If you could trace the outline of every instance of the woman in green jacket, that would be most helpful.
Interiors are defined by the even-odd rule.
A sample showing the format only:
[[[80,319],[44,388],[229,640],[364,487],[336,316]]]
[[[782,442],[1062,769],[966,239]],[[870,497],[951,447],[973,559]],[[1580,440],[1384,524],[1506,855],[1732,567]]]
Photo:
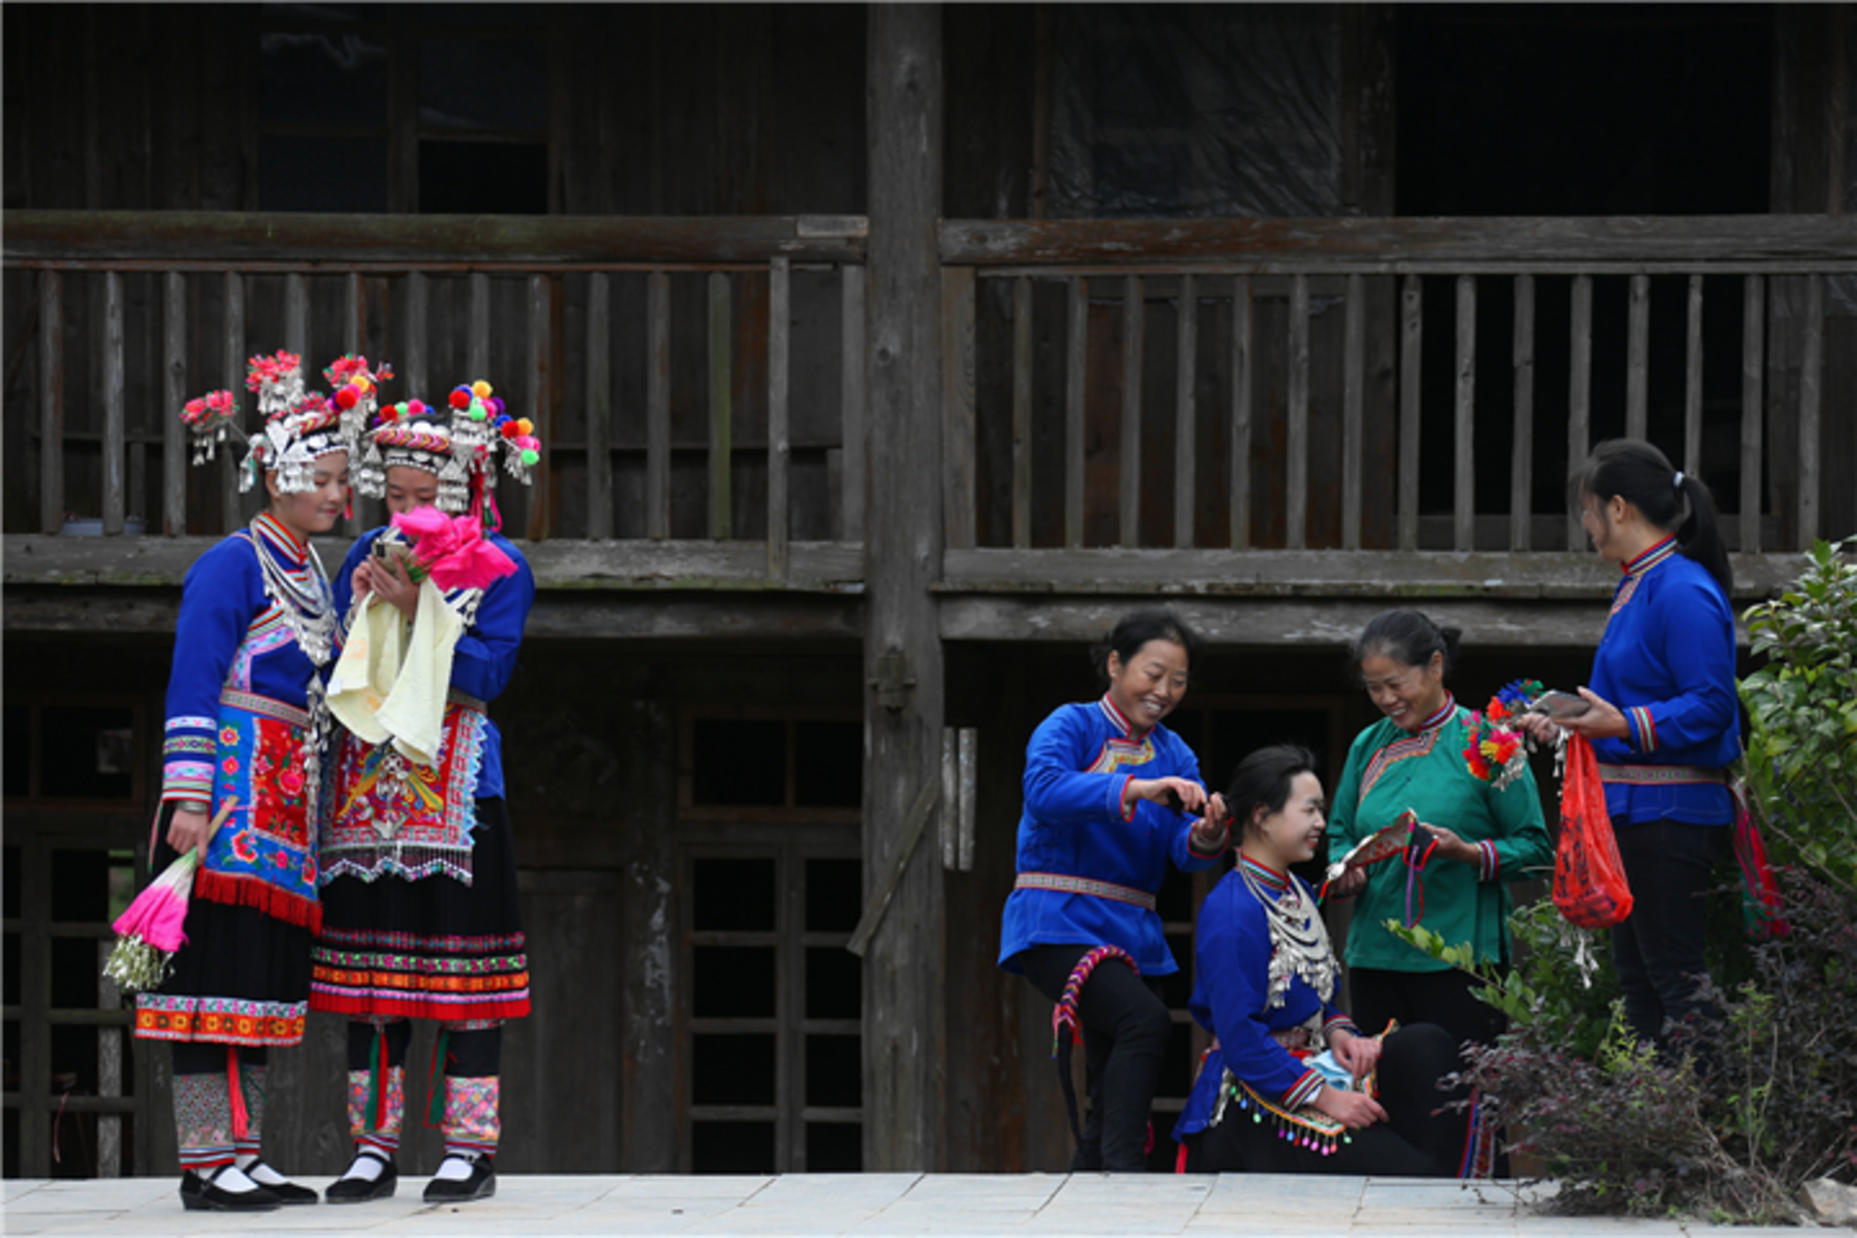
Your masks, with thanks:
[[[1459,706],[1445,685],[1461,634],[1411,610],[1392,610],[1374,617],[1354,644],[1353,655],[1370,697],[1386,717],[1360,733],[1351,746],[1330,813],[1328,855],[1331,863],[1411,809],[1420,824],[1405,852],[1338,878],[1330,889],[1341,896],[1359,894],[1346,945],[1351,1014],[1364,1031],[1377,1034],[1389,1021],[1439,1023],[1457,1041],[1490,1042],[1503,1028],[1501,1015],[1470,994],[1475,981],[1390,934],[1385,921],[1416,922],[1440,935],[1447,945],[1470,945],[1478,962],[1510,963],[1511,949],[1506,923],[1513,904],[1506,883],[1538,876],[1552,866],[1552,852],[1533,775],[1526,770],[1502,790],[1470,773],[1465,759],[1471,711]]]

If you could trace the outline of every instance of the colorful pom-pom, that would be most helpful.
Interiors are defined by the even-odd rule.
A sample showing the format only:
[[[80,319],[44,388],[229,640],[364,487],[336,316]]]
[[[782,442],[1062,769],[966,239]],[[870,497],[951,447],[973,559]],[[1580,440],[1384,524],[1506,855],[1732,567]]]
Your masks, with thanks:
[[[359,401],[360,393],[356,391],[354,387],[345,387],[337,392],[335,398],[336,403],[344,410],[353,409]]]
[[[534,466],[539,462],[540,457],[538,451],[531,449],[524,449],[521,453],[520,458],[525,465]]]
[[[520,428],[520,433],[524,435],[529,435],[533,434],[534,427],[531,419],[525,417],[517,420],[517,424]]]
[[[493,388],[487,381],[477,380],[471,386],[471,390],[479,399],[488,399],[492,394]]]
[[[513,440],[521,434],[519,423],[512,420],[503,422],[499,427],[499,432],[503,438]]]
[[[506,407],[502,398],[498,396],[492,396],[487,402],[495,414],[500,417],[506,414]]]
[[[463,409],[470,405],[472,398],[472,393],[468,387],[460,386],[452,391],[449,396],[449,404],[456,409]]]
[[[407,402],[409,409],[415,417],[424,416],[430,411],[429,407],[423,401],[416,399]]]

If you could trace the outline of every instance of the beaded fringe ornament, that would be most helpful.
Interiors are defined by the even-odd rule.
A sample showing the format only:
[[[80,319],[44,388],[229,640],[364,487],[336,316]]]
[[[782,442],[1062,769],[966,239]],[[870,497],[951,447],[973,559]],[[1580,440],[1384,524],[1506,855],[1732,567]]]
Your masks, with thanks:
[[[1293,1112],[1267,1100],[1226,1068],[1221,1079],[1218,1104],[1209,1125],[1216,1126],[1228,1116],[1228,1106],[1234,1103],[1257,1124],[1269,1123],[1280,1138],[1296,1146],[1325,1157],[1333,1155],[1341,1144],[1352,1143],[1351,1135],[1341,1123],[1309,1105]]]

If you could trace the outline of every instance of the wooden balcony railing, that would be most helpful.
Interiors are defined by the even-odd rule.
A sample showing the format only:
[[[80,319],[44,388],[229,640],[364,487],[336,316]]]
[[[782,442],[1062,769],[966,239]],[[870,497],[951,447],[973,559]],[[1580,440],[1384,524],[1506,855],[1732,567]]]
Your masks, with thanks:
[[[1688,471],[1711,478],[1741,553],[1797,550],[1824,528],[1832,473],[1817,446],[1825,434],[1826,279],[1857,274],[1857,223],[1831,216],[1696,218],[944,222],[944,535],[951,578],[1005,578],[1068,556],[1073,577],[1103,554],[1315,549],[1540,552],[1584,546],[1559,482],[1597,435],[1649,433]],[[392,360],[408,395],[487,375],[537,422],[548,458],[533,495],[503,486],[507,524],[527,538],[665,543],[651,558],[673,572],[747,582],[742,551],[764,543],[751,574],[773,583],[846,571],[864,528],[864,220],[854,217],[698,218],[443,217],[8,211],[4,238],[7,321],[7,532],[59,532],[71,512],[99,516],[104,534],[216,535],[247,517],[228,461],[215,479],[189,468],[177,407],[196,389],[239,385],[246,351],[286,346],[317,367],[344,350]]]

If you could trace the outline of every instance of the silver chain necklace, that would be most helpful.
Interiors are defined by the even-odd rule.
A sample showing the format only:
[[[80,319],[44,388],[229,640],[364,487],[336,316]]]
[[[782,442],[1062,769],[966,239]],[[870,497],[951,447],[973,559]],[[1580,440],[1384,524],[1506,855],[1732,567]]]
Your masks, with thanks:
[[[1273,949],[1268,969],[1267,1007],[1283,1007],[1292,979],[1300,975],[1325,1004],[1332,1000],[1337,980],[1337,964],[1320,912],[1310,904],[1306,906],[1294,877],[1279,899],[1271,896],[1240,859],[1238,868],[1247,889],[1263,908]]]

